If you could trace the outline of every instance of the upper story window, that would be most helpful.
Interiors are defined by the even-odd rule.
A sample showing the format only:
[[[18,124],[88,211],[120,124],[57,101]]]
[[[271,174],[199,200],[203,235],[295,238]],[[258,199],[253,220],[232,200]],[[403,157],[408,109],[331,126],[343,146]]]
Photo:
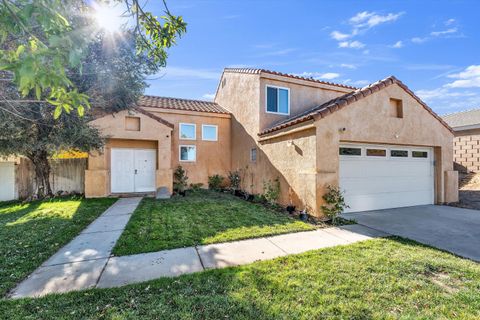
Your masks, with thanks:
[[[202,125],[202,140],[207,141],[217,141],[218,139],[218,127],[215,125]]]
[[[179,128],[179,133],[180,139],[187,140],[195,140],[196,138],[196,125],[194,124],[184,123],[180,123]]]
[[[287,88],[278,87],[270,86],[266,86],[266,112],[273,113],[289,115],[290,111],[290,90]]]

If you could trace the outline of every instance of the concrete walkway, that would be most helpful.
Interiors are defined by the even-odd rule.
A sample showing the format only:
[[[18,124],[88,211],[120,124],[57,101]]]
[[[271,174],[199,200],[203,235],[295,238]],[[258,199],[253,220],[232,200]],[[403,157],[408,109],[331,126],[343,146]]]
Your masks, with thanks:
[[[53,256],[17,287],[12,293],[13,298],[42,296],[49,293],[79,290],[96,287],[101,288],[116,287],[128,284],[142,282],[162,277],[171,277],[217,268],[247,264],[261,260],[266,260],[316,249],[348,244],[377,237],[383,237],[389,235],[361,225],[349,225],[296,233],[232,242],[176,249],[128,256],[112,257],[110,252],[140,199],[121,199],[103,214],[75,239]]]
[[[138,198],[129,198],[119,199],[75,238],[46,261],[12,291],[10,296],[14,298],[40,296],[51,293],[58,293],[91,288],[95,287],[111,255],[111,251],[124,229],[132,214],[142,199]]]

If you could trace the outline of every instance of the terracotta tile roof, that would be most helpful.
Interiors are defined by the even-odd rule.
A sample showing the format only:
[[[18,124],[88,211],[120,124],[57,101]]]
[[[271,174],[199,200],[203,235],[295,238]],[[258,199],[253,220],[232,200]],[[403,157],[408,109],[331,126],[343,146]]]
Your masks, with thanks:
[[[135,110],[165,125],[173,129],[174,127],[174,125],[168,121],[152,113],[145,110],[140,107],[136,107]]]
[[[452,132],[452,130],[448,124],[430,108],[404,84],[399,80],[393,76],[391,76],[383,80],[378,81],[362,88],[333,99],[323,104],[310,109],[300,114],[294,116],[275,124],[259,133],[260,136],[263,135],[314,119],[314,117],[318,117],[323,118],[332,113],[343,108],[348,105],[362,99],[391,85],[396,84],[403,88],[408,93],[430,113],[448,129]]]
[[[165,97],[151,96],[145,95],[140,98],[136,106],[142,107],[146,107],[187,111],[207,112],[216,113],[229,114],[229,112],[216,103],[212,102],[197,100],[182,99],[176,98]]]
[[[480,125],[480,109],[470,109],[472,110],[467,110],[442,116],[443,119],[453,128],[468,126]]]
[[[297,75],[278,72],[264,69],[252,68],[225,68],[223,72],[245,73],[248,74],[258,74],[265,73],[285,77],[302,80],[334,86],[350,89],[358,89],[355,87],[349,86],[347,85],[318,80],[313,78],[300,76]]]

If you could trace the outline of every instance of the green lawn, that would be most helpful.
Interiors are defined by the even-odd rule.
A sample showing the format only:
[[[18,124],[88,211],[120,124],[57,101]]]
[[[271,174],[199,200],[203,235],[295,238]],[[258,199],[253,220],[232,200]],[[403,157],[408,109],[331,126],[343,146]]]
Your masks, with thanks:
[[[112,204],[116,199],[86,199],[64,198],[50,201],[37,201],[23,204],[19,203],[0,203],[0,296],[3,296],[19,282],[33,271],[59,249],[73,238],[83,229]]]
[[[6,319],[74,319],[305,319],[460,319],[480,319],[480,265],[471,261],[403,239],[390,238],[371,240],[350,245],[319,250],[239,267],[215,270],[173,278],[166,278],[120,288],[102,290],[98,289],[34,299],[13,300],[0,302],[0,312]]]
[[[300,231],[312,230],[314,226],[292,218],[287,215],[270,210],[258,204],[253,204],[228,194],[204,190],[193,193],[189,193],[186,197],[176,197],[166,200],[144,199],[133,215],[113,251],[114,255],[125,255],[204,244],[216,243]]]

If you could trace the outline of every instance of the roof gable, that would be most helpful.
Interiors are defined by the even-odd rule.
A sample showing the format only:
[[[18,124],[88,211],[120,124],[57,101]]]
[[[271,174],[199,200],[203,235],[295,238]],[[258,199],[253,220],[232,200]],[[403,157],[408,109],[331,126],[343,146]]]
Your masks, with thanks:
[[[445,126],[448,130],[452,132],[452,130],[448,124],[429,107],[404,84],[399,80],[393,76],[391,76],[383,80],[378,81],[362,88],[333,99],[325,103],[310,109],[302,113],[282,121],[266,129],[259,133],[260,136],[311,120],[317,117],[323,118],[349,105],[381,90],[391,85],[396,84],[399,86],[415,99],[420,105]]]

